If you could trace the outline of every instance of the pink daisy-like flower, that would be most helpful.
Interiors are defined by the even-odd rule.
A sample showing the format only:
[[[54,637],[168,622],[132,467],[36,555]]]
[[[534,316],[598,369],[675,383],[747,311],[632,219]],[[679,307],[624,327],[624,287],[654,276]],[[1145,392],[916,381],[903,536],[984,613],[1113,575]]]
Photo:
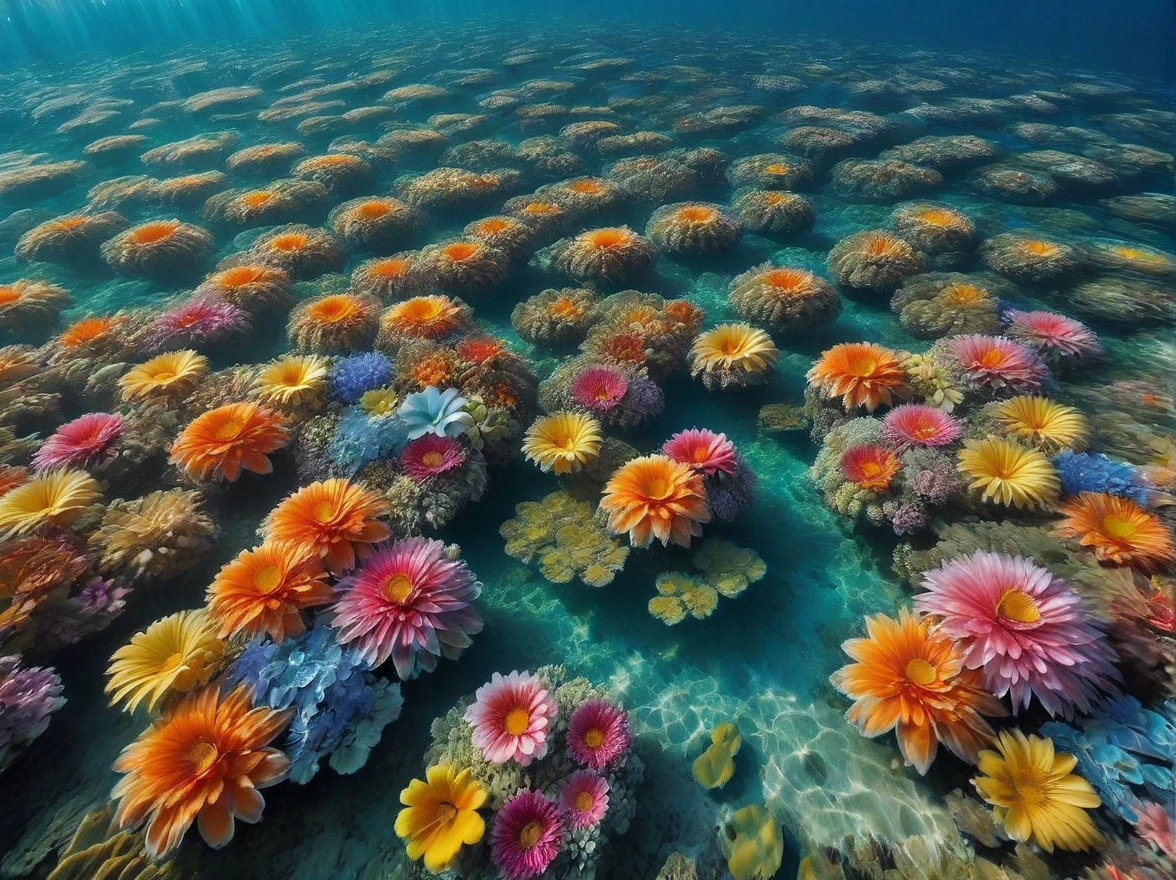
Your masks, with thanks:
[[[1049,374],[1047,368],[1038,355],[1022,344],[1006,337],[977,335],[964,335],[948,340],[949,349],[961,368],[963,378],[969,385],[995,390],[1030,391],[1039,389]]]
[[[986,687],[999,697],[1010,694],[1014,712],[1028,706],[1034,694],[1050,714],[1072,719],[1075,707],[1087,713],[1100,691],[1114,692],[1119,676],[1113,664],[1118,660],[1100,627],[1085,615],[1080,597],[1062,581],[1029,559],[977,550],[973,555],[953,559],[924,574],[923,586],[927,591],[914,599],[918,612],[939,618],[938,631],[959,643],[967,668],[982,670]]]
[[[431,477],[445,473],[461,466],[466,458],[466,454],[458,440],[452,437],[433,434],[428,434],[408,443],[402,453],[400,461],[406,475],[415,481],[421,482]]]
[[[844,452],[840,461],[842,475],[863,490],[884,491],[889,488],[893,479],[901,469],[901,462],[893,452],[883,447],[871,444],[862,444],[851,447]]]
[[[717,434],[709,429],[698,429],[692,428],[673,435],[662,447],[662,452],[673,460],[686,464],[696,471],[710,476],[720,471],[727,474],[734,473],[737,467],[736,451],[733,443],[722,433]]]
[[[581,406],[593,412],[608,412],[619,405],[627,392],[629,383],[626,374],[618,368],[605,365],[593,365],[585,368],[579,372],[570,385],[570,395]]]
[[[201,345],[217,342],[232,334],[245,332],[249,329],[250,319],[245,311],[217,297],[207,294],[196,295],[158,315],[152,323],[148,332],[148,345],[154,349],[167,349],[196,348]]]
[[[122,436],[124,425],[122,415],[107,413],[89,413],[62,425],[49,437],[33,456],[32,463],[38,470],[60,467],[84,465],[102,456]]]
[[[1153,802],[1139,803],[1135,808],[1137,816],[1135,830],[1139,837],[1171,859],[1176,859],[1176,819],[1163,805]]]
[[[507,880],[526,880],[541,875],[559,854],[564,834],[557,805],[541,792],[526,790],[518,793],[507,800],[496,816],[491,834],[491,848],[492,860]]]
[[[567,736],[569,755],[577,762],[598,772],[628,751],[632,738],[627,714],[619,707],[600,699],[589,699],[576,708],[569,720]]]
[[[929,447],[947,446],[959,438],[961,431],[958,421],[948,414],[934,407],[922,404],[908,403],[894,408],[883,417],[882,439],[901,450],[916,446]]]
[[[1096,334],[1083,323],[1063,315],[1046,311],[1024,311],[1010,310],[1007,314],[1009,336],[1044,355],[1055,354],[1060,356],[1075,357],[1096,353],[1102,350]]]
[[[472,741],[488,762],[502,764],[512,759],[524,766],[546,755],[549,744],[547,738],[550,723],[557,715],[557,705],[544,682],[530,673],[515,671],[506,676],[494,672],[491,681],[476,691],[474,704],[467,709],[464,718],[473,728]]]
[[[579,770],[572,773],[563,783],[559,792],[560,805],[569,828],[580,830],[591,828],[599,823],[607,811],[609,786],[607,781],[597,773],[591,770]]]
[[[481,585],[463,561],[448,558],[443,542],[425,538],[409,538],[393,541],[370,556],[359,570],[339,583],[340,595],[334,607],[332,624],[342,645],[354,645],[371,669],[391,658],[398,676],[406,680],[435,669],[440,658],[457,659],[484,625],[472,602],[480,595]]]

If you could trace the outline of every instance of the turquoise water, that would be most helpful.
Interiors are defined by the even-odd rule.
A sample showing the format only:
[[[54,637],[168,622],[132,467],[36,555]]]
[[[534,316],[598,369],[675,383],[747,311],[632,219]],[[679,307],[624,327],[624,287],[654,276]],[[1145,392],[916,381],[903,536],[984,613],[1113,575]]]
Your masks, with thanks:
[[[550,877],[653,878],[674,851],[695,863],[699,877],[728,877],[727,832],[735,809],[762,804],[784,841],[774,877],[794,876],[806,855],[843,877],[1057,877],[1164,876],[1172,861],[1108,808],[1098,813],[1107,851],[1072,856],[984,841],[974,814],[954,819],[945,796],[970,787],[975,769],[943,751],[926,777],[905,766],[891,734],[866,740],[843,717],[849,703],[827,680],[846,661],[841,642],[863,634],[865,614],[895,614],[912,590],[891,568],[896,544],[930,547],[949,524],[995,520],[1028,529],[1054,519],[959,498],[913,539],[836,514],[808,474],[823,439],[817,431],[766,431],[758,415],[765,404],[803,404],[808,367],[836,343],[868,341],[910,351],[926,350],[889,306],[889,293],[856,291],[829,273],[828,252],[851,233],[888,226],[904,192],[847,192],[833,169],[835,157],[869,158],[925,136],[977,135],[994,145],[991,159],[1015,163],[1021,153],[1054,148],[1116,169],[1110,184],[1076,180],[1047,160],[1061,183],[1045,198],[1005,200],[976,185],[967,168],[953,169],[924,197],[963,212],[982,238],[1026,230],[1085,252],[1106,240],[1152,250],[1168,265],[1154,274],[1096,268],[1089,259],[1063,286],[1010,285],[1001,307],[1048,308],[1082,319],[1098,332],[1107,356],[1049,389],[1095,419],[1090,447],[1137,465],[1162,463],[1176,425],[1168,398],[1176,372],[1168,325],[1174,319],[1171,89],[1152,77],[979,53],[960,55],[791,34],[764,39],[636,25],[619,32],[597,25],[372,27],[222,43],[206,21],[210,43],[79,60],[32,60],[0,70],[0,285],[31,278],[65,287],[72,300],[52,315],[0,311],[1,342],[35,346],[36,374],[0,381],[1,463],[20,467],[59,424],[93,410],[116,409],[128,421],[160,417],[86,380],[107,363],[141,363],[150,353],[134,346],[71,373],[57,337],[83,317],[134,308],[137,323],[187,296],[206,273],[249,250],[268,227],[240,228],[202,212],[204,197],[169,204],[158,193],[116,205],[131,224],[174,217],[212,230],[212,251],[190,271],[121,278],[104,261],[18,260],[18,240],[39,223],[94,207],[95,186],[122,176],[224,171],[229,153],[258,144],[297,140],[309,156],[357,150],[377,160],[371,179],[304,212],[310,226],[325,226],[328,210],[351,198],[404,193],[404,183],[439,166],[520,170],[518,183],[490,199],[454,210],[425,204],[426,226],[374,254],[420,249],[458,236],[469,222],[498,213],[508,198],[579,176],[615,177],[609,166],[643,149],[606,156],[563,132],[567,124],[598,119],[669,136],[651,152],[714,148],[731,161],[772,151],[804,117],[787,111],[811,106],[869,112],[887,131],[813,165],[814,228],[783,238],[750,233],[722,256],[676,258],[665,253],[632,286],[704,308],[706,327],[742,319],[727,297],[732,278],[761,263],[805,269],[838,283],[842,310],[837,320],[808,332],[772,332],[780,357],[770,381],[744,390],[708,391],[681,365],[660,383],[666,410],[636,429],[604,431],[646,455],[677,431],[698,426],[725,433],[759,479],[754,504],[731,523],[708,523],[704,533],[752,549],[766,563],[766,575],[704,618],[667,626],[648,613],[659,573],[690,570],[691,552],[681,547],[632,549],[623,571],[606,587],[553,583],[506,553],[498,530],[521,502],[538,501],[570,483],[517,456],[491,466],[489,492],[430,535],[455,544],[484,587],[477,604],[485,626],[460,658],[401,686],[405,704],[357,773],[342,775],[324,765],[306,786],[287,782],[268,790],[263,822],[239,826],[228,847],[212,851],[191,828],[168,868],[183,877],[389,878],[427,876],[393,830],[402,788],[425,775],[431,723],[497,673],[557,664],[595,684],[627,709],[644,781],[630,792],[637,805],[626,834],[605,832],[585,869],[556,860]],[[149,721],[106,704],[108,657],[156,619],[200,605],[219,568],[259,541],[256,530],[274,506],[311,479],[295,465],[306,439],[296,437],[268,474],[200,486],[207,512],[219,529],[210,549],[174,580],[137,582],[121,614],[79,643],[61,647],[0,631],[0,654],[23,652],[23,665],[55,668],[67,700],[41,734],[15,751],[0,783],[0,877],[49,877],[84,815],[103,808],[118,777],[110,765]],[[437,282],[426,291],[465,295],[482,332],[503,339],[541,381],[575,351],[527,343],[510,321],[513,306],[543,290],[568,286],[539,253],[555,237],[531,243],[500,283],[468,295]],[[573,217],[565,232],[624,224],[643,232],[654,208],[687,200],[728,206],[737,187],[720,175],[655,199],[629,193],[602,215]],[[238,365],[258,365],[291,351],[284,312],[261,316],[247,337],[201,346],[214,372],[202,400]],[[137,476],[91,466],[105,484],[99,507],[69,527],[88,538],[105,503],[191,483],[157,448]],[[690,773],[712,730],[726,720],[737,724],[744,740],[729,784],[706,791]],[[149,148],[224,131],[232,144],[186,164],[152,165],[139,157]],[[448,155],[373,152],[382,135],[400,129],[446,129]],[[333,272],[310,273],[293,288],[296,303],[348,288],[349,273],[372,254],[357,248]],[[1127,689],[1159,712],[1175,691],[1162,662],[1147,680],[1128,676]],[[85,158],[92,164],[41,190],[16,186],[24,169]],[[246,99],[201,114],[182,102],[213,88],[255,87]],[[690,131],[693,113],[747,105],[757,108],[729,126]],[[434,102],[386,99],[387,90],[415,83],[442,84],[449,90]],[[288,167],[248,179],[232,172],[209,183],[209,194],[289,176]],[[85,152],[96,139],[131,132],[146,138],[119,155]],[[484,848],[469,851],[454,876],[498,877]],[[1125,276],[1133,285],[1121,299],[1074,296],[1083,281],[1110,286]],[[535,136],[564,164],[543,170],[519,156]],[[13,402],[60,393],[59,407],[28,415]],[[1152,402],[1106,391],[1119,380],[1142,383]],[[1140,212],[1127,213],[1114,198],[1159,192]],[[1147,630],[1160,656],[1172,659],[1171,630]],[[1162,528],[1171,531],[1170,496],[1160,492],[1154,504]],[[967,101],[1028,94],[1042,101],[969,106]],[[1037,705],[1017,723],[1031,733],[1048,719]],[[290,418],[293,424],[345,406],[336,400]],[[946,268],[975,274],[980,259],[970,253]],[[465,130],[438,114],[483,114]],[[1065,565],[1098,565],[1074,545]],[[1130,424],[1168,445],[1150,452]],[[1165,562],[1151,584],[1171,598]],[[266,110],[301,105],[288,119],[266,119]],[[626,62],[594,71],[584,63],[612,57]],[[1115,151],[1123,143],[1146,147],[1137,157]],[[527,417],[506,445],[516,452]],[[631,286],[602,284],[601,296]],[[396,680],[389,663],[375,677]],[[549,104],[542,115],[517,109]]]

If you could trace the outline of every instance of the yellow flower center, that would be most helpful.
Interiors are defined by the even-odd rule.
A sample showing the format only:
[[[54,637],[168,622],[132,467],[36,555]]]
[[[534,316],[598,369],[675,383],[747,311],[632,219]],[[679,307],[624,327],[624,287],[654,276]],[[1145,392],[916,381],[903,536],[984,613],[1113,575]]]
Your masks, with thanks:
[[[1028,767],[1023,770],[1024,776],[1016,781],[1014,785],[1018,800],[1024,807],[1042,807],[1048,804],[1050,800],[1049,794],[1044,790],[1045,772],[1038,767]]]
[[[987,298],[984,289],[972,284],[961,283],[953,285],[944,291],[949,302],[958,305],[969,305],[982,302]]]
[[[1003,358],[1003,354],[999,349],[993,348],[983,354],[979,361],[980,365],[986,368],[995,368],[1001,365]]]
[[[860,378],[872,376],[875,372],[877,368],[877,363],[874,358],[867,356],[853,358],[848,365],[848,371],[852,376]]]
[[[449,826],[456,818],[458,814],[458,810],[454,804],[444,801],[437,804],[435,811],[435,823],[440,826]]]
[[[998,603],[996,612],[999,617],[1012,622],[1024,624],[1030,624],[1038,622],[1042,617],[1036,602],[1033,597],[1021,590],[1012,589],[1004,592]]]
[[[394,603],[399,605],[404,603],[412,592],[413,586],[411,579],[407,576],[403,574],[397,574],[390,578],[386,583],[384,587],[384,593],[387,598]]]
[[[219,754],[215,744],[201,738],[189,750],[186,757],[197,775],[207,772],[219,759]]]
[[[525,825],[519,833],[519,843],[525,849],[529,849],[536,845],[542,836],[544,829],[543,823],[534,821]]]
[[[230,420],[222,425],[216,430],[214,435],[216,440],[221,441],[228,441],[236,439],[240,434],[244,426],[241,422],[234,420]]]
[[[313,510],[313,515],[316,521],[320,523],[326,523],[333,519],[335,515],[335,510],[333,504],[329,501],[321,501],[314,505]]]
[[[650,479],[645,488],[645,495],[652,500],[661,500],[665,498],[670,494],[671,488],[670,482],[666,479],[662,477],[655,477]]]
[[[1053,243],[1037,240],[1023,242],[1022,247],[1023,251],[1036,256],[1047,257],[1055,255],[1059,252],[1059,247]]]
[[[789,164],[781,163],[773,163],[764,167],[764,172],[775,175],[787,174],[790,170]]]
[[[254,576],[253,581],[254,586],[257,591],[263,594],[268,594],[272,592],[279,586],[281,578],[281,572],[277,565],[269,565],[257,571]]]
[[[605,739],[604,732],[598,728],[591,728],[582,735],[583,743],[590,749],[594,750],[600,748]]]
[[[905,672],[907,679],[917,685],[926,687],[936,681],[938,674],[937,668],[926,660],[921,658],[912,658],[906,665]]]
[[[508,712],[504,720],[504,728],[506,733],[511,736],[520,736],[527,730],[530,725],[530,714],[525,708],[517,707]]]
[[[1133,522],[1127,518],[1116,514],[1109,514],[1103,518],[1102,525],[1106,534],[1112,537],[1123,540],[1129,539],[1135,536],[1136,532],[1136,528]]]
[[[166,370],[159,370],[154,375],[154,380],[159,383],[164,383],[169,382],[175,378],[175,374],[173,372]]]
[[[578,812],[585,813],[591,811],[595,803],[593,796],[590,792],[585,790],[577,793],[573,801],[575,808]]]
[[[430,468],[438,468],[442,466],[444,462],[444,457],[442,453],[435,450],[431,450],[422,456],[421,461],[424,466]]]
[[[876,477],[882,470],[881,465],[876,461],[867,461],[861,464],[861,468],[862,474],[867,477]]]
[[[162,665],[160,669],[160,673],[169,673],[180,667],[184,662],[184,657],[179,653],[172,653]]]

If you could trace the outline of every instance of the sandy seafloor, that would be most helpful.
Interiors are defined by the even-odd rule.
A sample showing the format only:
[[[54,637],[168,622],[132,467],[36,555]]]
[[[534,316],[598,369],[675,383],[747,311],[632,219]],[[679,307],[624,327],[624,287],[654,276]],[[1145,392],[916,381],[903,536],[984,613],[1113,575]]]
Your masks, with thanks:
[[[636,820],[605,878],[651,878],[672,848],[693,854],[709,849],[724,809],[762,800],[790,830],[782,877],[794,872],[800,838],[835,846],[848,835],[896,840],[925,832],[952,848],[960,843],[940,795],[966,783],[967,767],[944,757],[925,780],[904,769],[891,740],[866,741],[842,719],[846,703],[826,681],[842,661],[839,643],[860,630],[862,614],[897,608],[905,593],[889,569],[894,536],[849,526],[826,508],[806,473],[816,451],[804,431],[770,436],[757,429],[757,410],[767,402],[799,403],[811,359],[834,342],[863,339],[916,348],[885,303],[849,297],[835,324],[811,334],[775,336],[783,354],[772,385],[744,392],[710,393],[681,376],[666,383],[666,413],[624,440],[644,450],[686,426],[707,426],[732,438],[761,479],[756,505],[736,523],[707,529],[756,550],[767,562],[768,576],[734,601],[724,600],[712,617],[667,628],[645,611],[657,572],[689,564],[682,549],[633,552],[622,575],[606,588],[548,584],[534,569],[505,556],[497,529],[519,501],[540,499],[558,484],[520,460],[493,475],[490,493],[444,530],[485,586],[480,605],[487,626],[461,659],[404,686],[406,708],[357,775],[341,776],[324,768],[308,786],[283,785],[268,792],[265,819],[259,826],[240,826],[231,846],[216,854],[189,838],[204,876],[350,880],[405,876],[402,843],[392,831],[399,789],[421,772],[430,721],[497,671],[559,663],[613,689],[631,711],[640,753],[650,768]],[[697,37],[570,31],[480,36],[469,52],[455,33],[387,35],[387,51],[406,67],[394,84],[442,80],[453,68],[484,67],[522,43],[541,47],[547,60],[499,73],[491,89],[541,77],[561,78],[564,59],[597,55],[635,57],[631,70],[690,63],[714,69],[716,83],[745,89],[713,99],[666,88],[685,113],[713,102],[763,104],[769,112],[747,131],[690,143],[718,147],[733,156],[772,150],[775,112],[804,103],[896,113],[925,99],[912,93],[881,106],[847,95],[826,73],[789,96],[754,91],[745,75],[768,69],[793,76],[815,61],[848,78],[868,79],[902,66],[922,73],[976,66],[975,83],[953,82],[948,95],[992,97],[1004,72],[1026,83],[1001,89],[1061,88],[1079,77],[1105,81],[1098,72],[1016,70],[1010,58],[936,58],[934,54],[797,41],[781,47]],[[110,652],[157,617],[198,604],[216,568],[253,542],[260,518],[296,484],[290,462],[279,458],[276,472],[213,494],[210,507],[221,529],[213,553],[179,581],[140,588],[125,613],[104,632],[49,659],[63,676],[68,703],[28,753],[0,781],[0,878],[40,876],[80,815],[104,799],[116,778],[109,764],[142,724],[105,704],[104,669]],[[748,234],[735,252],[719,259],[674,262],[663,257],[643,290],[690,297],[715,323],[733,316],[724,292],[733,275],[766,260],[823,272],[828,248],[850,232],[884,225],[894,203],[866,204],[837,198],[819,183],[810,192],[819,213],[814,231],[784,243]],[[315,75],[328,83],[369,72],[381,58],[381,37],[369,34],[358,49],[333,33],[293,45],[212,47],[212,65],[186,77],[167,77],[184,53],[158,61],[161,95],[247,81],[251,70],[278,56],[301,61],[288,79]],[[1173,251],[1172,230],[1116,218],[1087,197],[1030,207],[989,200],[956,180],[927,197],[962,208],[986,232],[1033,227],[1064,238],[1106,237]],[[1100,382],[1145,368],[1157,384],[1176,376],[1166,329],[1101,326],[1108,365],[1078,381]],[[519,340],[508,321],[512,304],[558,282],[528,268],[472,302],[483,327],[530,357],[541,378],[557,360]],[[75,299],[66,318],[158,301],[169,292],[155,284],[80,275],[45,266],[41,275],[66,285]],[[707,794],[691,780],[689,764],[715,723],[736,720],[745,737],[732,784]],[[2,98],[4,120],[20,120],[1,147],[73,159],[84,143],[26,123],[31,89]],[[179,115],[150,133],[153,145],[211,129],[239,131],[242,145],[295,137],[290,128],[259,124],[247,114],[213,122]],[[1173,127],[1133,132],[1100,115],[1105,108],[1075,105],[1040,121],[1100,130],[1121,141],[1171,151]],[[41,69],[46,94],[92,88],[125,63],[151,67],[149,58],[87,62],[83,79],[65,69]],[[1010,111],[987,121],[911,128],[910,135],[976,133],[1017,151],[1031,147],[1003,130],[1009,122],[1035,118]],[[105,177],[141,172],[133,158],[38,206],[50,215],[81,207],[86,187]],[[240,359],[259,363],[287,347],[282,326],[259,326]],[[446,104],[398,110],[397,122],[420,123],[434,112],[469,110],[482,95],[474,89]],[[588,104],[643,91],[643,86],[596,77],[576,102]],[[524,132],[504,114],[486,129],[450,139],[493,137],[512,142],[559,127]],[[1129,108],[1166,107],[1153,83],[1124,83],[1134,88]],[[426,239],[444,239],[480,213],[435,218]],[[642,228],[652,206],[634,203],[607,221]],[[252,235],[217,231],[218,258],[244,246]],[[30,274],[11,258],[11,242],[0,260],[0,282]],[[429,169],[400,165],[372,190],[386,193],[396,176]],[[340,133],[374,140],[382,130],[374,123]],[[730,190],[715,186],[692,197],[723,203]],[[625,125],[658,129],[666,117],[643,124],[634,110]],[[323,152],[330,138],[306,137],[310,153]],[[153,100],[137,95],[124,124]],[[590,156],[585,171],[596,174],[607,161]]]

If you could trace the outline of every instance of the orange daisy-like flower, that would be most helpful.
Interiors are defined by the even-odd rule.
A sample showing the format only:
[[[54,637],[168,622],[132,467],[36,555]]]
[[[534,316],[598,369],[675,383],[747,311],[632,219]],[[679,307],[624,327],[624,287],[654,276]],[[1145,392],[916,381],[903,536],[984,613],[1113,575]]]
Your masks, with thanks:
[[[1099,560],[1151,572],[1176,560],[1176,549],[1171,535],[1160,519],[1130,499],[1102,493],[1084,492],[1058,507],[1065,519],[1056,527],[1062,536],[1077,539],[1079,543],[1090,548]]]
[[[279,414],[267,407],[251,402],[240,402],[224,405],[200,415],[186,426],[173,443],[170,462],[180,467],[191,478],[202,481],[220,477],[232,482],[238,478],[242,469],[265,475],[273,470],[267,455],[287,445],[288,433]]]
[[[335,478],[306,485],[285,499],[270,513],[264,524],[264,537],[267,542],[288,543],[301,547],[324,559],[327,568],[333,574],[339,574],[356,567],[356,554],[367,555],[373,545],[388,538],[391,533],[388,527],[376,519],[390,512],[391,508],[387,500],[345,479]]]
[[[810,384],[826,398],[840,397],[847,412],[861,406],[872,412],[880,405],[891,405],[896,395],[901,393],[907,379],[896,352],[874,343],[842,343],[828,349],[806,375]]]
[[[183,700],[122,751],[113,768],[124,775],[111,794],[119,801],[115,818],[120,828],[133,829],[147,822],[146,851],[155,858],[175,850],[194,820],[203,839],[215,849],[225,846],[233,838],[235,819],[252,824],[261,820],[265,800],[258,790],[283,781],[289,769],[289,758],[269,745],[291,720],[294,710],[278,711],[266,707],[252,708],[247,688],[242,687],[223,697],[215,685]]]
[[[925,775],[935,757],[939,742],[965,761],[976,763],[979,751],[990,746],[995,733],[983,716],[1000,717],[1008,714],[1002,703],[984,689],[980,671],[963,669],[963,659],[950,639],[935,635],[930,618],[916,618],[906,609],[901,610],[897,621],[880,613],[866,618],[868,637],[844,641],[842,648],[855,661],[831,675],[832,685],[855,701],[846,716],[867,737],[875,737],[896,728],[898,744],[905,760]]]
[[[628,533],[631,545],[646,548],[655,537],[664,544],[672,543],[688,547],[692,538],[701,534],[701,525],[710,520],[702,477],[686,464],[677,462],[662,453],[636,458],[621,466],[606,484],[599,508],[607,514],[609,530],[614,534]]]
[[[76,349],[103,339],[121,322],[113,316],[93,316],[84,318],[71,325],[62,332],[57,341],[60,347],[66,349]]]
[[[384,326],[403,336],[422,339],[439,339],[449,334],[462,325],[462,314],[460,306],[447,296],[439,295],[427,295],[414,297],[389,307],[384,313],[382,320]]]
[[[887,489],[900,468],[900,461],[896,455],[883,447],[868,444],[851,447],[843,455],[840,462],[842,471],[846,479],[863,489],[881,491]]]
[[[251,636],[266,633],[276,642],[304,631],[305,627],[301,614],[301,610],[327,604],[333,600],[334,592],[328,584],[320,558],[297,546],[269,544],[243,551],[221,569],[208,589],[208,611],[219,625],[221,639],[241,632]]]

